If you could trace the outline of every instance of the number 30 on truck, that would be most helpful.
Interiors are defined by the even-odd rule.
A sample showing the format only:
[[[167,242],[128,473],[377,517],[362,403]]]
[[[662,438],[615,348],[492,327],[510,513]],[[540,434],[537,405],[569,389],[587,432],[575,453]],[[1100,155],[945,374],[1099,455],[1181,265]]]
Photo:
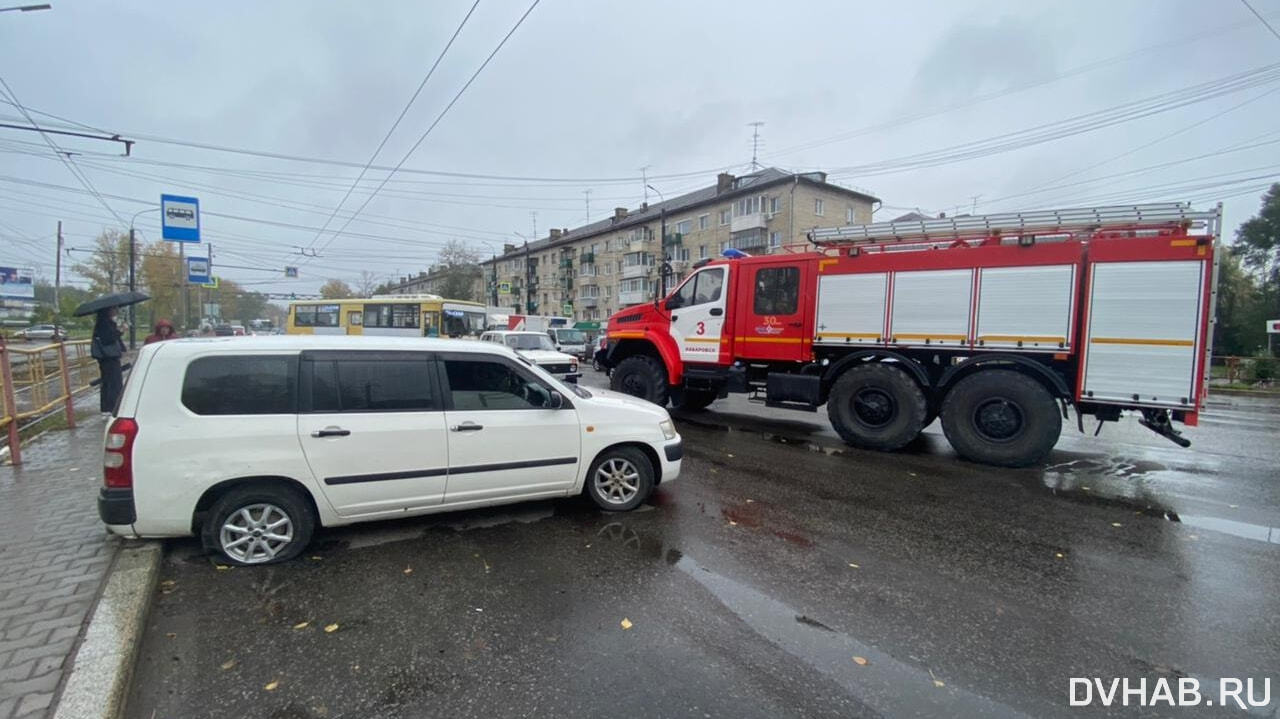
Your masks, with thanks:
[[[621,310],[607,321],[612,389],[686,410],[699,410],[731,392],[748,392],[769,406],[814,411],[823,405],[837,433],[852,446],[889,451],[904,447],[937,418],[954,449],[966,459],[1001,466],[1025,466],[1042,460],[1053,447],[1072,408],[1081,432],[1086,414],[1100,422],[1119,420],[1126,409],[1141,413],[1141,424],[1181,445],[1190,445],[1172,423],[1195,426],[1205,398],[1213,319],[1221,208],[1199,212],[1182,203],[1168,203],[971,216],[817,229],[808,234],[812,250],[756,257],[729,250],[727,258],[704,261],[665,299]]]

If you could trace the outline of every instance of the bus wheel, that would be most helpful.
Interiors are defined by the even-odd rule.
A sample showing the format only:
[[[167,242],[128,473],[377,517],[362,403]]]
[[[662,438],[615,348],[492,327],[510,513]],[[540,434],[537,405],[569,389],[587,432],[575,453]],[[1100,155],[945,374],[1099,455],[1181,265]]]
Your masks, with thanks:
[[[913,440],[922,429],[927,410],[926,400],[919,386],[901,369],[882,363],[868,363],[848,370],[838,378],[831,390],[828,400],[828,415],[833,426],[845,442],[857,447],[885,451],[896,450]]]
[[[623,360],[612,370],[610,377],[610,389],[634,396],[662,406],[667,405],[669,390],[665,369],[659,361],[652,357],[644,355],[634,355]]]
[[[960,380],[946,395],[940,413],[944,433],[958,454],[972,461],[999,466],[1016,467],[1031,465],[1043,459],[1055,445],[1061,430],[1061,416],[1057,402],[1043,385],[1030,377],[1012,370],[991,369],[979,371]]]

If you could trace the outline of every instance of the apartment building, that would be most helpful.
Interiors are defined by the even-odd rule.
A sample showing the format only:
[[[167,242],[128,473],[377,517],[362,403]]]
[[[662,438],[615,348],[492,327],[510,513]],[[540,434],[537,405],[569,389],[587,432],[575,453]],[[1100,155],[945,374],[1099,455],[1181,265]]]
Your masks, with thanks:
[[[662,202],[642,205],[638,209],[616,208],[610,218],[572,229],[551,229],[548,236],[526,245],[506,245],[502,256],[482,262],[489,296],[497,298],[497,305],[522,313],[568,316],[588,325],[603,320],[620,308],[652,300],[662,279],[659,274],[664,259],[670,259],[671,273],[665,280],[668,291],[681,281],[697,260],[717,256],[730,247],[758,255],[807,244],[806,233],[813,228],[870,222],[873,207],[880,199],[827,182],[826,172],[790,173],[772,167],[744,175],[720,174],[715,184]]]

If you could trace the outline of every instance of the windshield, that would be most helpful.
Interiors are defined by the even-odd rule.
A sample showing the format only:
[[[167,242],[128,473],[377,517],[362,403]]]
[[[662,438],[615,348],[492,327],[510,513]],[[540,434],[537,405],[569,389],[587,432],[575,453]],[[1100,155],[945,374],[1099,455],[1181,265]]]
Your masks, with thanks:
[[[576,345],[585,343],[585,336],[580,330],[572,329],[556,329],[555,332],[559,342],[562,344],[567,344]]]
[[[505,344],[512,349],[521,350],[549,350],[554,351],[555,347],[547,336],[540,334],[514,334],[505,336]]]

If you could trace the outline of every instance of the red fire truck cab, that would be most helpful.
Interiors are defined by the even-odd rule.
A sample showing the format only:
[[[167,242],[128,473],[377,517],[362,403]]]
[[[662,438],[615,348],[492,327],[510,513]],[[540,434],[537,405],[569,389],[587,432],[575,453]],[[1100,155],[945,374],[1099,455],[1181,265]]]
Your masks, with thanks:
[[[956,452],[972,461],[1018,467],[1041,461],[1054,446],[1071,406],[1083,432],[1083,415],[1115,422],[1126,409],[1142,413],[1142,424],[1185,447],[1190,444],[1171,424],[1195,425],[1205,397],[1205,372],[1209,360],[1220,209],[1199,213],[1180,203],[960,217],[813,230],[810,251],[753,257],[731,250],[727,258],[704,262],[665,298],[619,311],[607,321],[612,389],[686,410],[699,410],[731,392],[749,392],[769,406],[813,411],[825,404],[833,426],[849,445],[878,450],[901,449],[937,417]]]

